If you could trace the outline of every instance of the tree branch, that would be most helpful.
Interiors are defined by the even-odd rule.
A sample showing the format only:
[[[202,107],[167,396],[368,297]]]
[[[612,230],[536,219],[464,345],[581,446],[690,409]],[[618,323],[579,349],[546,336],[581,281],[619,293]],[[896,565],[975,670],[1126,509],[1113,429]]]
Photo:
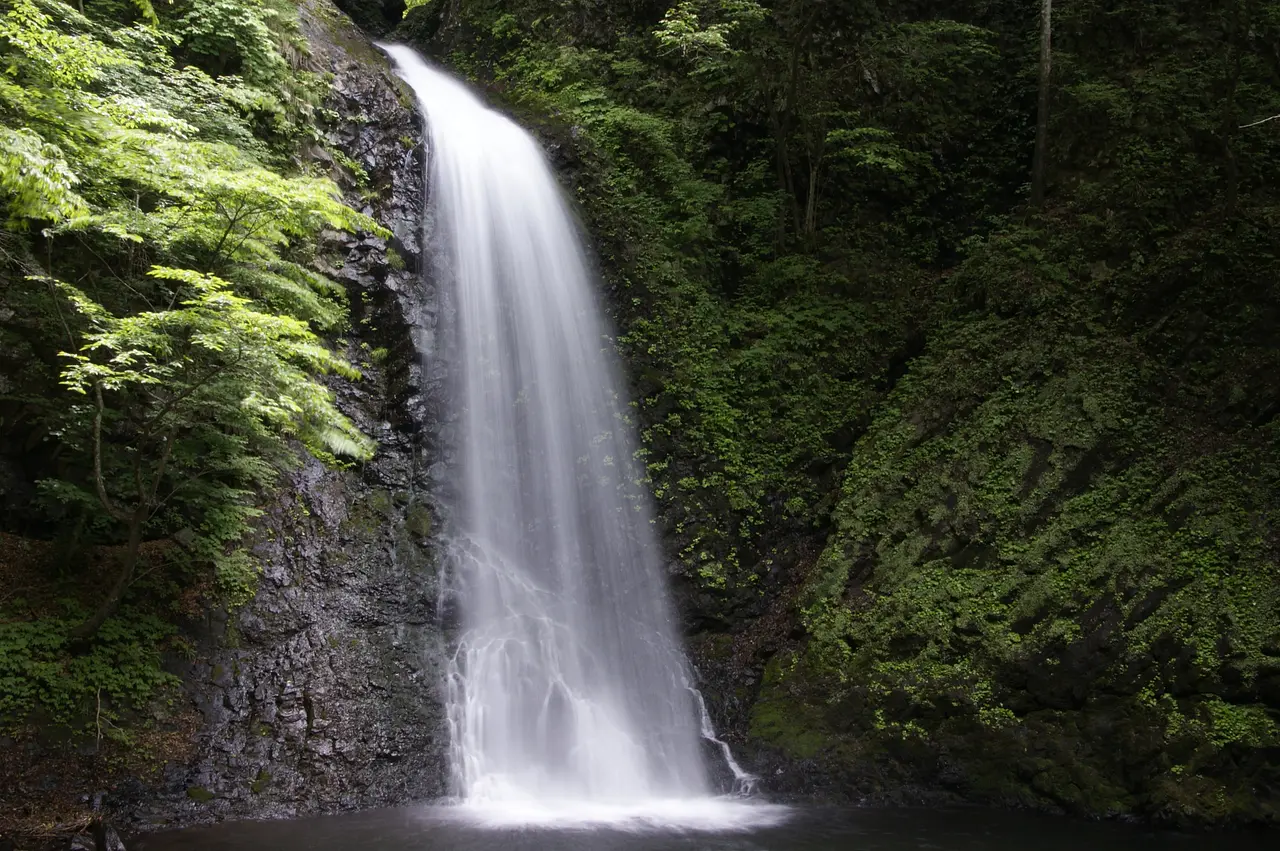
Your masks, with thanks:
[[[219,211],[228,217],[227,225],[217,244],[213,249],[207,267],[204,271],[206,275],[212,273],[214,267],[221,255],[224,245],[239,222],[246,206],[245,202],[241,201],[236,207],[234,213],[223,206],[220,200],[216,200],[215,203]]]
[[[235,365],[243,354],[241,349],[234,360],[224,362],[218,365],[196,382],[174,397],[158,412],[143,424],[144,433],[150,434],[153,428],[169,413],[179,404],[195,393],[225,369]]]
[[[117,507],[108,495],[102,470],[102,441],[101,432],[105,406],[100,381],[94,381],[94,390],[96,409],[93,424],[93,468],[96,491],[100,501],[110,516],[121,522],[128,522],[130,515]]]
[[[1280,113],[1254,122],[1242,125],[1239,125],[1238,129],[1245,129],[1257,126],[1275,120],[1280,119]]]
[[[176,429],[171,429],[165,437],[163,450],[153,479],[151,491],[147,500],[148,504],[154,505],[170,459],[176,438]]]

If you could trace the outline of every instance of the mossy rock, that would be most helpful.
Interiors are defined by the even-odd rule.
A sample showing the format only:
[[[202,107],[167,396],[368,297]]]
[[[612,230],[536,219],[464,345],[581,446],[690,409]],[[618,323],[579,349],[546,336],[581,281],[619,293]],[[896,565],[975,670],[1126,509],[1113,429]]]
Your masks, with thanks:
[[[259,795],[268,787],[272,779],[272,775],[264,769],[260,769],[250,786],[251,792],[255,795]]]
[[[733,653],[733,636],[725,633],[706,633],[691,640],[690,645],[696,649],[697,655],[704,659],[718,663],[728,663]]]
[[[369,510],[385,518],[391,517],[394,511],[395,503],[395,496],[390,490],[377,489],[369,492],[364,501]]]
[[[759,697],[752,709],[749,733],[751,739],[778,749],[790,757],[798,759],[810,759],[832,751],[837,745],[820,711],[806,701],[798,698],[791,690],[791,683],[784,677],[783,670],[789,659],[789,653],[774,657],[767,666]]]
[[[395,500],[390,490],[374,489],[357,499],[343,525],[347,531],[359,533],[363,536],[373,535],[395,515]]]
[[[207,803],[216,797],[214,793],[203,787],[188,787],[186,794],[188,798],[198,803]]]
[[[428,507],[421,505],[414,505],[407,511],[404,521],[404,527],[412,535],[419,538],[426,538],[430,537],[434,528],[434,516]]]

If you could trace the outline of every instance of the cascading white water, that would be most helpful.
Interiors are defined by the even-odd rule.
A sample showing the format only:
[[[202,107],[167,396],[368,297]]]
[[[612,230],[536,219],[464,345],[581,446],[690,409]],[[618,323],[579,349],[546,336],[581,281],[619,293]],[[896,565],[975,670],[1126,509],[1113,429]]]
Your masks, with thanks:
[[[699,743],[710,728],[676,637],[647,495],[636,483],[633,444],[591,275],[567,205],[539,147],[527,133],[406,47],[384,45],[428,115],[431,245],[457,317],[449,331],[458,361],[455,400],[461,411],[459,448],[462,480],[452,520],[457,533],[452,576],[463,627],[448,682],[452,783],[458,799],[512,821],[616,821],[637,818],[697,826],[730,826],[776,819],[776,809],[713,800]]]

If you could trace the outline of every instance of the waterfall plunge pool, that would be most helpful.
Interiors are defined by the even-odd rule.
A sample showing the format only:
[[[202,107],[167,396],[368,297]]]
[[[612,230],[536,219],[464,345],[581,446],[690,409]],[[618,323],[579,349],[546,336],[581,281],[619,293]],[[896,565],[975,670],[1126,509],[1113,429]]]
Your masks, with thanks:
[[[495,813],[468,807],[423,806],[289,821],[232,823],[143,836],[128,846],[141,851],[393,851],[924,851],[1235,851],[1258,851],[1273,847],[1274,835],[1239,833],[1187,834],[1122,824],[1086,822],[1034,814],[973,809],[869,809],[774,808],[770,817],[749,819],[754,829],[723,830],[724,813],[707,810],[705,824],[720,829],[663,829],[660,811],[645,818],[623,818],[612,827],[598,827],[600,813],[579,812],[579,828],[494,826]],[[687,812],[678,821],[696,823]]]

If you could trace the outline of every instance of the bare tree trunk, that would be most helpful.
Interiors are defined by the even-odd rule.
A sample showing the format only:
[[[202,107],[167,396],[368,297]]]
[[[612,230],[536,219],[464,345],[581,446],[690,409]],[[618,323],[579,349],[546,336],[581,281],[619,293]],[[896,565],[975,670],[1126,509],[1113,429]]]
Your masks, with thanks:
[[[784,138],[780,140],[783,164],[787,186],[786,190],[790,198],[795,233],[799,236],[803,233],[803,223],[798,194],[792,171],[790,159],[787,153],[787,143],[790,129],[794,125],[798,99],[800,67],[800,60],[805,34],[803,29],[793,48],[789,66],[789,79],[784,111],[786,122],[784,129]]]
[[[783,114],[779,112],[773,122],[774,126],[776,170],[779,189],[786,199],[786,210],[780,210],[778,226],[779,246],[785,242],[787,227],[787,214],[789,210],[799,232],[800,217],[798,211],[787,141],[789,130],[789,123]]]
[[[798,237],[803,237],[805,224],[798,189],[789,151],[791,133],[797,124],[797,115],[800,89],[801,61],[805,51],[813,22],[812,18],[800,22],[795,34],[782,85],[783,101],[781,108],[774,110],[776,114],[774,132],[776,140],[776,152],[778,176],[780,188],[787,197],[794,231]]]
[[[1031,202],[1033,206],[1042,206],[1045,198],[1046,182],[1046,165],[1049,128],[1050,90],[1052,57],[1052,0],[1043,0],[1041,14],[1041,28],[1037,128],[1032,170],[1031,193]]]

